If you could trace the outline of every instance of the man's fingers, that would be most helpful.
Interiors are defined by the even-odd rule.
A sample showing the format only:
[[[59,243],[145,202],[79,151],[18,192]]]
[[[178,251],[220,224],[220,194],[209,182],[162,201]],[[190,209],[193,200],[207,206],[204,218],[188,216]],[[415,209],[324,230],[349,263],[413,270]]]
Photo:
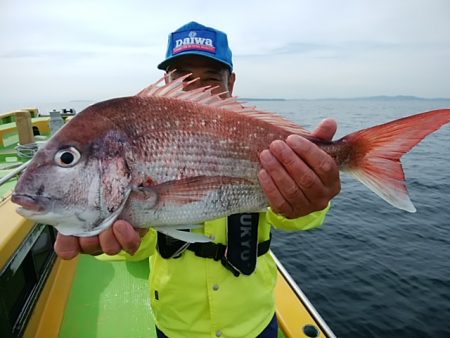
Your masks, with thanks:
[[[120,244],[116,238],[115,235],[114,231],[110,228],[109,228],[100,233],[98,237],[99,238],[99,242],[102,252],[103,252],[108,255],[114,255],[118,254],[121,250],[122,249]]]
[[[138,233],[140,238],[142,238],[148,233],[149,229],[147,228],[138,228],[136,229]]]
[[[81,249],[78,242],[78,238],[73,236],[65,236],[59,233],[58,232],[54,245],[54,249],[57,255],[62,259],[69,260],[74,258],[80,253]]]
[[[318,147],[317,147],[309,141],[302,137],[297,135],[291,135],[287,138],[286,142],[289,146],[311,169],[314,174],[313,177],[318,177],[325,186],[328,187],[339,181],[339,171],[336,162],[326,153]]]
[[[292,207],[285,199],[275,184],[270,176],[265,169],[261,169],[258,175],[261,185],[270,203],[271,207],[273,211],[279,214],[286,215],[292,212]]]
[[[78,238],[79,242],[79,245],[81,249],[81,253],[83,253],[93,255],[98,255],[102,253],[103,252],[100,245],[99,238],[98,236],[94,236],[92,237],[82,237]]]
[[[112,229],[120,247],[122,248],[130,254],[134,254],[138,249],[140,245],[141,239],[141,235],[142,230],[135,229],[132,225],[124,221],[120,220],[115,222]],[[144,229],[144,232],[146,232],[147,229]]]
[[[307,190],[316,190],[321,183],[319,179],[316,175],[304,161],[299,154],[298,154],[287,144],[279,140],[276,140],[270,146],[270,150],[282,165],[287,172],[292,183],[289,185],[285,185],[284,189],[287,193],[290,190],[297,191],[297,195],[302,192],[298,189]],[[296,200],[298,196],[291,195],[290,197],[285,195],[286,198]],[[306,143],[303,150],[306,152],[310,150],[306,147],[313,144]],[[303,141],[308,142],[300,137],[299,138]]]
[[[295,183],[288,173],[285,168],[276,156],[274,156],[272,152],[268,150],[263,150],[260,155],[261,165],[265,170],[267,174],[269,174],[271,179],[281,194],[288,203],[301,197]],[[280,142],[282,141],[274,141],[274,143]]]
[[[105,230],[97,236],[85,237],[65,236],[58,233],[54,246],[54,249],[58,256],[64,259],[72,259],[81,253],[93,255],[98,255],[104,253],[111,255],[117,254],[122,250],[124,250],[130,254],[134,254],[139,248],[141,240],[141,236],[144,236],[148,229],[136,229],[130,224],[124,221],[116,221],[111,228]]]
[[[316,137],[327,141],[331,141],[337,129],[337,124],[335,120],[330,118],[327,118],[322,121],[319,125],[313,132],[312,134]]]

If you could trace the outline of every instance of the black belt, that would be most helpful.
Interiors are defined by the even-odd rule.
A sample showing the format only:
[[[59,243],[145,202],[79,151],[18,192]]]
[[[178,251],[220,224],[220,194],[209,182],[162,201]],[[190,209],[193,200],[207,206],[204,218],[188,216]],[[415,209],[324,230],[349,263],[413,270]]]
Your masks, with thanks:
[[[241,272],[237,269],[227,260],[225,255],[227,247],[226,245],[219,243],[214,243],[208,242],[206,243],[191,243],[187,246],[187,250],[194,252],[196,256],[213,259],[216,261],[220,260],[224,267],[231,271],[236,277],[240,275]],[[265,241],[258,243],[257,250],[257,255],[261,256],[268,252],[270,247],[271,239],[271,234],[269,239]]]
[[[186,249],[194,252],[197,257],[208,258],[221,262],[223,266],[233,273],[237,278],[240,274],[247,275],[252,274],[256,268],[257,261],[257,257],[269,252],[271,237],[264,242],[258,243],[259,213],[242,213],[228,216],[227,221],[227,245],[209,242],[205,243],[188,243],[171,237],[158,232],[157,250],[164,259],[179,258]]]

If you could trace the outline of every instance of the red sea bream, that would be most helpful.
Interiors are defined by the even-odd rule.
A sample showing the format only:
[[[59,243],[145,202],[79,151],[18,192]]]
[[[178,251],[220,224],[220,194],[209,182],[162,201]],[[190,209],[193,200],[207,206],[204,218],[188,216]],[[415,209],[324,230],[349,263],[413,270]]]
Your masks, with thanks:
[[[341,171],[349,172],[385,200],[394,206],[411,212],[416,211],[408,196],[400,158],[426,136],[450,121],[450,109],[437,110],[408,117],[353,133],[333,142],[325,142],[314,138],[307,130],[275,114],[259,112],[254,108],[245,107],[234,98],[222,99],[217,95],[211,95],[211,89],[200,88],[189,92],[183,91],[183,77],[162,86],[152,85],[135,96],[114,99],[92,105],[77,115],[46,143],[37,153],[17,184],[11,200],[21,206],[17,211],[26,218],[53,225],[64,235],[89,236],[97,234],[112,224],[117,219],[123,219],[138,227],[154,227],[160,231],[186,239],[187,233],[174,230],[192,227],[205,221],[235,213],[259,211],[269,205],[256,176],[260,170],[259,153],[277,139],[285,140],[290,134],[298,134],[314,142],[335,159]]]

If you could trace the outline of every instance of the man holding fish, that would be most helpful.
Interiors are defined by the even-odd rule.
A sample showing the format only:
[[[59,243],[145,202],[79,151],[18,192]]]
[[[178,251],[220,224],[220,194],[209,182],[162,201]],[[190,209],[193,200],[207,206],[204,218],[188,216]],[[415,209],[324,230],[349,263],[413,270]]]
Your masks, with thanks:
[[[81,253],[96,255],[103,253],[110,255],[120,254],[132,260],[152,256],[151,288],[152,306],[154,312],[159,337],[221,337],[277,337],[274,291],[276,276],[276,265],[268,253],[271,226],[287,230],[304,230],[318,226],[323,222],[331,200],[340,190],[339,172],[335,161],[315,144],[298,135],[291,135],[285,141],[277,140],[259,154],[262,168],[259,172],[259,181],[271,206],[267,213],[253,214],[241,214],[206,222],[202,232],[223,246],[215,247],[207,243],[195,243],[197,250],[190,248],[182,241],[152,230],[140,241],[146,231],[133,228],[128,222],[119,220],[97,236],[87,237],[66,236],[59,233],[55,246],[56,253],[64,259],[70,259]],[[236,77],[226,34],[215,29],[191,22],[169,35],[167,58],[157,67],[166,71],[166,79],[170,81],[184,76],[185,91],[207,86],[213,87],[213,94],[220,93],[223,99],[231,97]],[[331,140],[336,130],[336,123],[328,118],[322,122],[313,134],[317,138]],[[224,257],[223,248],[227,248],[227,239],[236,242],[227,249],[236,251]],[[210,257],[211,252],[222,257]],[[155,247],[156,236],[158,240],[157,251]],[[228,264],[228,259],[233,260],[233,264]],[[200,245],[210,245],[203,249]]]
[[[31,220],[55,226],[59,233],[54,249],[62,259],[71,259],[81,253],[119,255],[128,260],[151,259],[150,297],[159,337],[277,337],[274,291],[277,273],[275,262],[269,254],[272,227],[285,230],[305,230],[322,225],[331,200],[340,190],[339,170],[348,172],[391,205],[412,213],[416,209],[410,200],[400,159],[425,137],[450,122],[450,109],[440,109],[410,116],[354,132],[336,141],[331,141],[336,129],[335,121],[325,119],[313,133],[280,116],[244,106],[232,96],[235,77],[227,36],[223,32],[191,22],[170,34],[166,59],[157,67],[166,71],[164,78],[133,96],[112,99],[94,104],[78,114],[52,137],[35,155],[16,185],[11,200],[20,206],[16,212]]]

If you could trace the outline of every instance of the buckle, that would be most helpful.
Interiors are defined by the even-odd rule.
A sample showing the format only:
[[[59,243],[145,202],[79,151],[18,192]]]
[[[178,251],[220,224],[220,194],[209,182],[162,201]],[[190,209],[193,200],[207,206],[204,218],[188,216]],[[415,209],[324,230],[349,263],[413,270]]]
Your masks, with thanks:
[[[224,254],[221,259],[221,262],[224,267],[233,273],[234,276],[237,277],[240,275],[240,271],[237,269],[230,263],[226,257],[226,255]]]
[[[223,260],[221,259],[225,258],[226,246],[221,244],[216,244],[216,250],[213,259],[216,261]]]

